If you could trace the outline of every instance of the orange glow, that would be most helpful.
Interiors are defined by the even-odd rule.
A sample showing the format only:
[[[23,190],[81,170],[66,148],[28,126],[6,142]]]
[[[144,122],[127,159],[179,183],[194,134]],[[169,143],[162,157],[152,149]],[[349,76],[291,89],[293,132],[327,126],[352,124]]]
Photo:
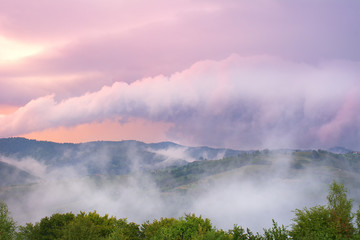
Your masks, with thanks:
[[[129,122],[122,124],[115,120],[106,120],[100,123],[96,122],[83,124],[73,127],[65,128],[67,127],[60,127],[27,134],[20,136],[26,138],[39,140],[59,142],[68,142],[75,143],[101,140],[108,141],[133,140],[137,140],[145,142],[154,142],[167,141],[166,132],[173,124],[161,122],[152,122],[142,119],[130,119]]]
[[[18,110],[19,107],[18,106],[8,105],[4,105],[0,104],[0,115],[5,115],[13,113],[17,110]]]

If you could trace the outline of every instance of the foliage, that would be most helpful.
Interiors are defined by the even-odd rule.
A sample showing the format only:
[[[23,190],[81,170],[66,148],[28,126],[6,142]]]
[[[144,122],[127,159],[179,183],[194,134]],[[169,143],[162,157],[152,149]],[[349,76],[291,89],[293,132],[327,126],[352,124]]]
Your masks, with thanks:
[[[351,239],[354,237],[355,229],[352,223],[353,215],[351,212],[352,206],[352,200],[347,199],[346,193],[347,191],[343,184],[339,184],[335,181],[330,185],[329,194],[327,197],[328,201],[328,206],[316,206],[309,209],[305,208],[302,210],[296,209],[295,212],[296,217],[293,219],[294,223],[292,226],[292,230],[289,234],[295,239]]]
[[[172,218],[161,218],[160,221],[155,220],[151,223],[146,221],[141,227],[142,231],[144,235],[144,239],[209,239],[209,236],[213,238],[221,235],[221,232],[215,233],[215,229],[213,228],[209,219],[203,219],[201,216],[197,217],[193,214],[188,214],[183,218],[176,219]]]
[[[345,238],[349,238],[353,235],[355,230],[352,222],[353,218],[353,214],[351,213],[352,207],[352,200],[347,199],[346,190],[343,184],[338,184],[334,181],[330,187],[330,191],[327,197],[328,201],[328,206],[330,210],[330,221],[335,229],[337,235]]]
[[[112,233],[116,225],[118,220],[114,217],[109,218],[108,215],[101,217],[96,211],[87,213],[80,212],[73,221],[66,225],[63,231],[64,234],[62,239],[70,240],[71,239],[99,239],[107,237]]]
[[[20,226],[17,236],[17,239],[28,239],[30,240],[47,239],[118,239],[117,237],[121,236],[121,239],[137,239],[133,236],[139,235],[138,225],[133,223],[129,224],[127,223],[126,219],[117,219],[114,217],[109,217],[108,215],[100,216],[96,211],[87,213],[81,212],[75,216],[73,213],[68,213],[62,214],[58,213],[54,214],[50,217],[45,217],[39,222],[34,225],[29,223],[24,226]]]
[[[15,223],[10,216],[6,204],[2,202],[0,205],[0,240],[5,239],[33,240],[52,239],[74,240],[79,239],[102,239],[115,240],[119,239],[130,240],[157,240],[168,239],[181,240],[185,239],[202,240],[206,239],[229,240],[285,240],[294,239],[298,240],[307,239],[360,239],[360,206],[356,213],[352,213],[352,200],[347,198],[347,191],[343,184],[339,184],[335,181],[330,185],[329,192],[327,197],[328,205],[294,210],[295,216],[290,231],[282,225],[280,226],[273,220],[272,228],[264,229],[264,234],[254,233],[249,229],[245,229],[235,224],[234,228],[227,231],[216,229],[208,218],[203,218],[194,214],[187,214],[183,217],[177,219],[173,218],[160,218],[160,220],[147,221],[140,225],[132,222],[128,223],[127,219],[118,219],[107,215],[101,216],[95,211],[87,213],[81,212],[76,215],[70,212],[62,214],[56,213],[49,217],[45,217],[35,224],[29,223],[19,227],[17,233]],[[352,225],[355,217],[356,226]]]
[[[298,150],[290,151],[276,151],[265,150],[261,151],[252,151],[244,152],[231,156],[227,156],[218,160],[207,160],[195,161],[182,166],[169,167],[164,169],[157,169],[151,172],[151,175],[159,187],[164,191],[172,189],[176,187],[193,183],[210,176],[251,165],[272,165],[275,159],[285,158],[290,160],[290,170],[299,171],[303,169],[314,169],[324,167],[324,169],[334,169],[339,170],[331,173],[334,177],[342,177],[345,179],[350,176],[344,176],[340,175],[345,171],[352,172],[358,177],[351,181],[357,182],[360,170],[360,154],[355,153],[337,154],[322,150],[302,151]]]
[[[174,218],[161,218],[160,221],[159,221],[155,219],[151,224],[150,221],[147,221],[141,225],[141,231],[145,239],[150,239],[155,238],[153,239],[159,238],[166,235],[166,229],[170,228],[177,220]]]
[[[143,235],[140,231],[139,226],[138,224],[132,222],[128,223],[126,219],[122,219],[118,220],[113,231],[107,239],[111,240],[115,240],[119,239],[124,240],[136,240],[143,239],[142,236]]]
[[[316,206],[309,209],[305,207],[303,210],[295,209],[295,218],[293,219],[294,223],[292,226],[292,230],[289,234],[295,239],[334,239],[335,234],[333,229],[331,228],[330,221],[330,213],[329,209],[325,206]]]
[[[357,210],[355,214],[355,220],[356,226],[354,235],[354,239],[360,239],[360,205],[359,205]]]
[[[264,239],[267,240],[286,240],[290,239],[288,230],[283,226],[285,225],[280,226],[273,220],[272,219],[273,224],[272,228],[268,229],[264,229]]]
[[[231,236],[233,240],[262,240],[262,237],[258,234],[253,234],[248,227],[246,231],[241,227],[235,224],[233,230],[229,230],[230,236]]]
[[[11,239],[13,238],[15,234],[16,226],[15,222],[10,216],[8,208],[6,204],[2,201],[1,203],[0,201],[0,240],[6,240]]]
[[[16,236],[16,239],[23,240],[33,240],[42,239],[42,237],[40,233],[40,227],[39,223],[38,223],[34,225],[31,223],[26,223],[26,225],[24,226],[20,226]]]

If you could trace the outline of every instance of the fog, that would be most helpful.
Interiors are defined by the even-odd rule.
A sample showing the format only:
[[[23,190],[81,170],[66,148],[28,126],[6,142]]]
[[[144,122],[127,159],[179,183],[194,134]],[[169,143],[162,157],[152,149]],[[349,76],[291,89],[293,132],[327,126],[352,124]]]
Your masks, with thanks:
[[[325,204],[328,187],[332,180],[332,175],[313,169],[294,170],[290,168],[291,155],[274,155],[271,164],[259,165],[250,165],[204,178],[196,183],[178,187],[165,191],[157,186],[153,178],[141,170],[142,160],[137,154],[137,150],[129,148],[128,152],[134,160],[130,174],[119,176],[83,174],[86,168],[85,163],[72,166],[54,167],[50,168],[40,161],[29,158],[20,159],[1,157],[2,161],[24,170],[41,179],[38,183],[20,186],[4,187],[0,189],[0,199],[4,199],[17,223],[22,225],[28,222],[37,222],[42,218],[58,212],[63,213],[71,211],[76,214],[82,211],[88,212],[95,210],[102,215],[107,214],[132,221],[140,224],[148,220],[152,221],[161,217],[180,217],[187,213],[194,213],[210,219],[216,227],[226,230],[233,228],[234,224],[256,231],[262,232],[263,228],[271,227],[272,219],[286,226],[290,226],[295,210],[313,206],[317,204]],[[157,154],[168,155],[165,162],[186,157],[184,149],[169,148]],[[105,165],[109,158],[103,150],[99,149],[98,166]],[[187,161],[195,161],[189,157]],[[86,161],[95,161],[90,158]],[[104,159],[105,163],[100,163]]]
[[[309,180],[303,179],[300,181],[292,181],[287,179],[275,178],[268,178],[258,182],[254,179],[246,181],[225,181],[215,184],[215,187],[210,189],[197,198],[193,205],[193,212],[201,213],[210,218],[217,227],[225,229],[230,229],[234,223],[244,227],[249,227],[251,230],[260,231],[264,228],[271,228],[272,219],[276,220],[279,224],[283,224],[289,226],[294,215],[293,211],[297,208],[301,209],[306,206],[312,206],[315,204],[323,204],[325,199],[325,195],[320,183],[315,183]]]

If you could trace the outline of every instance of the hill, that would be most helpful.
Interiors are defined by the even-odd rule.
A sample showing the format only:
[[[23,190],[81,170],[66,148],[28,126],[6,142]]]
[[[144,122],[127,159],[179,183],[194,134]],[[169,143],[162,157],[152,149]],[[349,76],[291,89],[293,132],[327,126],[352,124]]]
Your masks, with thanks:
[[[254,169],[264,167],[268,169],[262,173],[263,176],[283,172],[285,178],[293,178],[307,172],[321,169],[323,178],[334,178],[353,184],[360,174],[360,154],[341,147],[335,147],[328,150],[283,150],[243,151],[228,149],[219,149],[207,147],[188,147],[170,142],[151,143],[149,144],[137,141],[121,141],[117,142],[103,141],[74,144],[70,143],[58,143],[43,141],[30,140],[23,138],[2,138],[0,142],[0,173],[4,180],[1,185],[25,184],[39,181],[57,173],[56,179],[77,178],[89,176],[103,176],[103,177],[127,175],[138,172],[144,173],[151,177],[162,190],[167,191],[185,185],[192,184],[212,176],[225,175],[252,165]],[[44,171],[33,171],[32,165],[36,165]],[[64,169],[63,173],[59,174],[59,170]]]
[[[241,151],[226,149],[218,149],[206,147],[188,147],[169,142],[154,143],[148,144],[137,141],[121,141],[117,142],[103,141],[76,144],[68,143],[58,143],[43,141],[30,140],[23,138],[4,138],[0,140],[0,159],[6,157],[8,164],[17,167],[27,165],[28,159],[32,159],[45,168],[47,172],[62,168],[70,168],[75,171],[77,176],[102,175],[121,175],[128,174],[135,171],[143,171],[157,169],[170,166],[180,166],[192,161],[208,159],[216,159],[241,153]],[[30,176],[35,173],[29,172]],[[41,175],[36,177],[42,178]]]
[[[166,190],[193,183],[214,176],[231,174],[244,169],[248,169],[252,166],[253,171],[240,174],[242,178],[254,179],[264,178],[279,177],[290,179],[295,179],[310,173],[314,173],[314,177],[322,178],[325,182],[330,182],[334,179],[345,182],[350,186],[356,186],[360,179],[360,154],[353,152],[349,152],[345,154],[338,154],[322,150],[302,151],[298,150],[290,151],[273,151],[266,150],[262,151],[246,152],[217,160],[196,161],[183,166],[170,167],[160,170],[152,171],[152,175],[159,186]],[[261,172],[256,174],[256,169]]]
[[[0,177],[1,179],[0,183],[0,187],[14,185],[25,184],[38,181],[39,179],[36,177],[32,175],[27,172],[20,169],[5,162],[0,161]]]
[[[360,202],[360,193],[358,185],[360,181],[360,153],[349,151],[340,153],[324,150],[278,150],[244,151],[203,147],[188,147],[169,142],[148,144],[136,141],[104,142],[93,142],[77,144],[63,144],[30,140],[21,138],[0,139],[0,173],[3,180],[0,189],[0,200],[5,200],[19,223],[38,221],[42,217],[57,212],[98,210],[101,214],[112,213],[120,217],[127,216],[129,220],[138,222],[163,216],[179,217],[186,213],[193,212],[215,219],[214,223],[221,228],[231,228],[234,223],[260,230],[276,218],[281,223],[287,224],[293,216],[291,210],[322,203],[327,191],[327,186],[334,180],[345,184],[350,191],[350,197],[355,199],[355,205]]]

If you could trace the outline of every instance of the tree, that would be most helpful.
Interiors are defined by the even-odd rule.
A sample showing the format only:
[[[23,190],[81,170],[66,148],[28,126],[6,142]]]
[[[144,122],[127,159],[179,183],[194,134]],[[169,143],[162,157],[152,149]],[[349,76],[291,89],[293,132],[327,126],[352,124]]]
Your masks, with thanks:
[[[316,206],[309,209],[305,207],[303,210],[295,209],[295,218],[292,220],[295,222],[292,226],[292,231],[291,229],[290,236],[294,239],[300,239],[298,240],[305,239],[335,239],[335,234],[334,229],[331,228],[330,221],[330,213],[329,209],[325,206]]]
[[[63,230],[69,223],[75,219],[75,215],[72,213],[64,213],[66,214],[54,213],[50,218],[48,217],[42,218],[39,224],[38,230],[43,239],[58,239],[62,237],[63,235]],[[37,228],[36,224],[34,229],[36,232]]]
[[[100,216],[96,211],[87,213],[81,212],[68,224],[64,227],[63,232],[63,239],[73,239],[71,240],[80,239],[100,239],[104,238],[109,237],[114,230],[118,220],[114,217],[110,217],[110,219],[108,215]]]
[[[0,240],[4,240],[13,239],[15,235],[16,228],[16,224],[14,220],[10,217],[10,214],[7,206],[2,200],[0,203]]]
[[[352,206],[352,200],[347,198],[347,191],[343,184],[338,184],[335,180],[330,186],[329,191],[329,195],[327,196],[328,204],[327,206],[316,206],[309,209],[305,208],[302,210],[296,209],[295,214],[294,223],[290,232],[290,235],[295,239],[351,239],[354,235],[355,229],[352,223],[353,215],[351,212]]]
[[[289,235],[288,234],[288,230],[283,226],[285,225],[280,226],[273,220],[272,219],[273,224],[272,228],[268,229],[264,229],[264,239],[267,240],[286,240],[290,239]]]
[[[172,218],[161,218],[160,221],[155,220],[151,223],[148,221],[141,225],[141,229],[144,239],[174,239],[178,240],[183,239],[229,239],[225,238],[226,232],[217,231],[212,225],[209,219],[200,217],[196,217],[195,214],[186,214],[184,219],[183,217],[178,219]]]
[[[16,235],[16,239],[21,240],[35,240],[42,239],[42,236],[40,232],[40,225],[41,224],[37,223],[34,225],[31,223],[26,223],[26,225],[24,226],[20,226]]]
[[[344,237],[349,238],[353,235],[355,231],[354,227],[352,223],[353,218],[352,209],[352,200],[347,198],[347,191],[343,184],[339,184],[334,181],[330,186],[330,191],[327,197],[328,201],[328,206],[330,210],[330,220],[332,224],[335,229],[337,235]]]
[[[138,240],[143,239],[142,235],[140,231],[139,226],[138,224],[132,222],[128,223],[126,219],[120,219],[116,221],[115,228],[114,230],[107,239],[110,240],[134,240]]]
[[[246,230],[246,231],[241,227],[237,225],[234,225],[234,228],[231,230],[229,230],[229,233],[232,238],[230,239],[237,240],[262,240],[263,238],[258,233],[254,234],[248,227]]]
[[[356,227],[353,239],[358,239],[356,240],[360,239],[360,205],[359,205],[357,210],[355,214],[355,219]]]

